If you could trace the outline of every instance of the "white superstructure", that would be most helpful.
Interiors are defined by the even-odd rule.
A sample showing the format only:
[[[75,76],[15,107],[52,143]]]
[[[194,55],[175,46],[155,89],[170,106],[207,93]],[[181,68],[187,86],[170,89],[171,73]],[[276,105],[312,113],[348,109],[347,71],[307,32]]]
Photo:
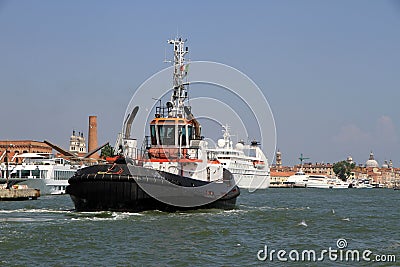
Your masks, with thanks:
[[[301,170],[294,175],[293,175],[288,178],[287,182],[293,186],[294,187],[318,188],[330,188],[334,189],[345,188],[349,188],[349,183],[343,181],[336,177],[334,177],[330,178],[324,175],[306,174]]]
[[[228,126],[223,126],[223,139],[219,139],[215,149],[208,149],[209,153],[214,153],[216,157],[221,164],[233,174],[235,181],[239,188],[252,189],[252,190],[269,188],[270,182],[270,170],[267,158],[256,142],[252,142],[250,145],[246,145],[242,142],[237,143],[234,148]]]
[[[224,166],[214,159],[212,155],[206,151],[208,143],[201,136],[201,129],[200,125],[191,112],[191,107],[184,104],[188,96],[186,86],[188,85],[187,76],[187,63],[184,57],[188,52],[188,48],[185,45],[185,40],[178,38],[167,42],[172,45],[174,50],[173,70],[173,90],[170,101],[167,102],[165,107],[160,106],[156,108],[156,114],[154,119],[150,123],[150,143],[146,152],[148,159],[143,159],[143,167],[165,172],[197,180],[210,182],[223,183],[223,170]],[[117,141],[120,145],[125,144],[126,139],[121,139],[121,141]],[[126,148],[130,146],[124,146],[125,154],[129,155]],[[133,110],[131,117],[134,117],[137,111]]]
[[[308,175],[306,175],[301,169],[293,175],[289,177],[288,176],[287,183],[294,187],[306,187],[306,185],[308,181]]]
[[[31,188],[39,189],[42,194],[64,194],[66,186],[68,185],[68,180],[75,173],[79,166],[72,165],[66,160],[62,158],[52,158],[50,154],[26,153],[16,156],[22,159],[22,163],[15,165],[8,165],[9,181],[16,184],[24,184]],[[3,164],[1,167],[1,177],[6,179],[7,173],[7,167]]]
[[[361,180],[357,180],[353,182],[353,188],[367,189],[371,189],[375,187],[374,186],[370,184],[370,181],[366,179],[359,179]]]

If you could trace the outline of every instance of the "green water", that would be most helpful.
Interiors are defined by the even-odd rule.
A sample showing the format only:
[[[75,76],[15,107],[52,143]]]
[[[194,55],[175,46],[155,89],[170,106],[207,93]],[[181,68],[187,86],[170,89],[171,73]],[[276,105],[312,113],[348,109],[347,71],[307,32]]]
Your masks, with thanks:
[[[385,189],[348,189],[343,190],[309,189],[269,189],[249,193],[244,190],[238,200],[237,209],[229,211],[217,210],[201,210],[189,212],[167,213],[157,211],[138,213],[101,212],[91,213],[79,213],[73,211],[73,204],[68,195],[64,196],[43,196],[36,201],[13,202],[0,202],[0,265],[5,266],[200,266],[280,266],[284,265],[311,266],[400,266],[400,191]],[[363,251],[368,250],[380,255],[396,255],[397,262],[382,263],[361,261],[332,261],[326,256],[323,261],[280,261],[275,257],[272,261],[268,258],[264,261],[258,260],[257,253],[267,245],[269,249],[291,251],[313,250],[319,252],[330,247],[337,249],[337,240],[342,238],[347,241],[347,249]]]

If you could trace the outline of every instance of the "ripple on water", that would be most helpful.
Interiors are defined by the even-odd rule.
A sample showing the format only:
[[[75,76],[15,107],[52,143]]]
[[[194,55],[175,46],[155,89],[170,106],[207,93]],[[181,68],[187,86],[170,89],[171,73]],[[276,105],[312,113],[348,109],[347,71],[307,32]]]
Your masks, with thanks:
[[[6,265],[37,265],[60,266],[99,265],[103,266],[114,265],[163,266],[167,265],[182,266],[216,265],[223,266],[259,266],[256,253],[266,245],[272,249],[312,249],[321,250],[336,246],[336,241],[340,238],[346,238],[350,249],[369,249],[374,252],[398,253],[400,246],[398,224],[400,218],[399,195],[387,190],[371,190],[367,192],[344,190],[275,190],[271,189],[251,194],[244,191],[238,199],[238,208],[233,210],[201,210],[171,213],[152,211],[137,213],[109,212],[98,212],[90,213],[73,211],[73,205],[68,196],[56,197],[49,197],[27,203],[8,203],[1,206],[0,215],[0,241],[3,254],[8,256]],[[307,227],[298,224],[304,220]]]

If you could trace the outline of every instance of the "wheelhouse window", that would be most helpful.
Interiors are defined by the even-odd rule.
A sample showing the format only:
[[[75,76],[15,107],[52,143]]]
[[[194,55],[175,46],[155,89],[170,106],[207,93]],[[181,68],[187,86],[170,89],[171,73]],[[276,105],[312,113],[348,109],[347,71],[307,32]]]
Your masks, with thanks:
[[[180,140],[179,141],[181,146],[186,146],[187,142],[186,143],[187,137],[187,133],[185,125],[180,125],[178,131]]]
[[[193,138],[193,126],[192,125],[188,125],[187,127],[188,131],[187,131],[189,139],[189,140]]]
[[[155,125],[150,125],[151,142],[151,145],[157,145],[157,141],[156,134]]]
[[[175,145],[175,126],[173,125],[158,125],[158,130],[160,145]]]

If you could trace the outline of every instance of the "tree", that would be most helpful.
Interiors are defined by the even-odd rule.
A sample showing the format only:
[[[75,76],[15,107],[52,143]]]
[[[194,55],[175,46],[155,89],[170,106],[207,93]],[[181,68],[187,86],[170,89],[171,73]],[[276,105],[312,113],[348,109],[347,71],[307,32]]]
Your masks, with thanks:
[[[110,157],[114,156],[114,150],[112,146],[108,144],[102,148],[101,151],[101,158],[105,159],[106,157]]]
[[[355,168],[355,164],[354,163],[350,163],[347,161],[342,161],[335,163],[333,166],[333,170],[338,177],[343,181],[346,181],[351,174],[351,171]]]

